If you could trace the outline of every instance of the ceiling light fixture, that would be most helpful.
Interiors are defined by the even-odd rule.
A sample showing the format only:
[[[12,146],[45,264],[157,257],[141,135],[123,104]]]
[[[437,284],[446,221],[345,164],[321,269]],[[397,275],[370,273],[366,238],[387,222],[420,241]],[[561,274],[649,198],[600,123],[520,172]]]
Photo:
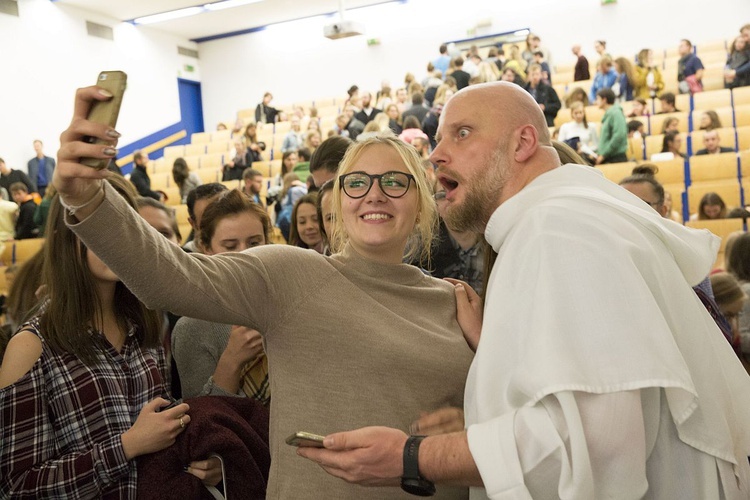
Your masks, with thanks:
[[[136,18],[128,22],[137,25],[143,25],[152,24],[169,21],[204,13],[232,8],[260,2],[264,0],[223,0],[215,2],[209,3],[199,6],[184,8]]]

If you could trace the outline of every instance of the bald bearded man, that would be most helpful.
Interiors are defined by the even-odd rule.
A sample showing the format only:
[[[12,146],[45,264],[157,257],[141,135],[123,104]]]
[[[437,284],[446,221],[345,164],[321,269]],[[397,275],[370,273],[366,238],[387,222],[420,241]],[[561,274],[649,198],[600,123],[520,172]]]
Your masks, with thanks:
[[[456,94],[444,108],[438,132],[438,145],[431,157],[446,192],[446,224],[458,230],[482,231],[499,255],[489,280],[481,337],[476,296],[467,302],[464,288],[456,292],[464,308],[459,318],[470,346],[476,350],[465,391],[466,431],[425,437],[408,436],[401,430],[373,427],[326,436],[324,449],[301,448],[298,453],[319,463],[328,473],[365,486],[401,486],[411,493],[429,495],[433,483],[472,485],[472,499],[623,498],[746,499],[750,493],[750,433],[750,379],[690,287],[703,279],[713,264],[719,241],[707,232],[694,231],[664,219],[640,199],[603,178],[597,170],[577,165],[560,165],[539,107],[519,86],[498,82],[471,87]]]

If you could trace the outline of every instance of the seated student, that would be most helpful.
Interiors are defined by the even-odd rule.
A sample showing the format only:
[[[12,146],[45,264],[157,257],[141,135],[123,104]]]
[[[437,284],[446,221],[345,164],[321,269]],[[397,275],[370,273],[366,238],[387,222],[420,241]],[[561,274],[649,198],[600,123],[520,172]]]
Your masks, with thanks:
[[[270,400],[270,389],[268,381],[268,365],[263,349],[261,336],[257,331],[243,326],[215,323],[182,316],[178,321],[172,333],[172,352],[180,374],[183,397],[188,398],[206,395],[239,395],[255,398],[267,406]],[[230,252],[240,252],[246,249],[269,243],[272,228],[268,213],[236,189],[223,193],[205,209],[201,223],[201,241],[206,255],[215,255]]]
[[[307,186],[300,180],[296,173],[290,172],[284,176],[282,190],[279,196],[279,203],[281,208],[276,218],[276,225],[280,230],[285,240],[289,242],[293,209],[297,201],[308,192]]]
[[[10,190],[13,200],[19,207],[19,212],[16,220],[15,229],[15,239],[26,239],[38,237],[39,231],[34,221],[34,216],[37,206],[29,192],[27,186],[21,182],[17,182],[10,186]]]
[[[727,272],[731,273],[739,282],[742,290],[746,295],[750,294],[750,233],[742,233],[735,237],[727,261]],[[739,315],[739,324],[741,347],[741,351],[747,359],[750,355],[750,301],[746,301]]]
[[[309,171],[317,187],[321,187],[326,182],[334,179],[340,162],[343,158],[346,151],[352,143],[350,139],[339,136],[332,136],[321,143],[320,147],[311,156],[309,167]]]
[[[670,117],[665,119],[662,125],[662,129],[661,133],[666,134],[672,132],[678,132],[679,126],[679,119],[675,117]]]
[[[428,139],[427,135],[422,131],[420,121],[414,116],[407,116],[404,121],[403,128],[402,132],[398,136],[401,140],[411,145],[412,140],[417,137]]]
[[[316,208],[320,232],[323,239],[324,250],[323,255],[331,255],[330,244],[330,236],[332,233],[333,219],[332,193],[334,185],[334,181],[326,181],[319,189],[317,193],[317,201]]]
[[[637,117],[648,116],[649,114],[648,106],[646,100],[641,98],[634,99],[631,111],[627,116],[629,118]]]
[[[720,136],[717,130],[713,129],[709,129],[704,132],[703,139],[704,148],[699,150],[694,154],[698,155],[719,154],[723,153],[734,152],[734,149],[729,147],[724,147],[720,145]]]
[[[245,147],[244,143],[240,140],[236,140],[234,143],[235,151],[234,157],[224,165],[222,177],[222,182],[234,180],[240,180],[245,169],[251,167],[253,160],[252,151]]]
[[[632,138],[639,139],[645,136],[645,124],[638,120],[632,120],[627,123],[628,129],[628,138]]]
[[[262,206],[266,206],[260,196],[262,190],[263,180],[263,176],[261,172],[251,168],[247,168],[243,173],[242,179],[243,183],[240,191],[247,196],[253,201]]]
[[[182,204],[186,203],[188,193],[203,183],[196,173],[189,170],[187,163],[183,158],[176,158],[172,168],[172,177],[179,189],[181,202]]]
[[[730,343],[738,356],[744,363],[745,359],[742,353],[741,335],[739,318],[743,311],[748,298],[736,277],[729,273],[725,272],[719,272],[711,275],[710,280],[714,295],[714,299],[721,313],[729,324],[731,333],[731,337],[727,339]]]
[[[671,153],[676,158],[684,158],[687,156],[680,151],[682,144],[682,137],[679,132],[673,130],[666,133],[664,135],[661,153]]]
[[[721,120],[716,112],[712,110],[708,110],[703,113],[700,118],[699,125],[699,130],[710,130],[715,129],[722,128]]]
[[[3,424],[0,428],[0,494],[4,497],[67,498],[129,498],[137,487],[136,457],[168,448],[190,422],[187,403],[159,411],[170,402],[161,397],[167,389],[163,350],[159,345],[160,326],[155,312],[149,310],[124,286],[110,269],[66,227],[62,204],[55,197],[50,212],[50,229],[44,251],[45,303],[35,316],[9,341],[0,373],[0,405],[3,409]],[[132,195],[124,205],[133,207]],[[114,176],[110,181],[115,185],[120,178]]]
[[[664,92],[659,96],[660,106],[660,110],[658,114],[662,114],[680,112],[680,110],[676,108],[676,97],[674,93],[670,92]]]
[[[290,230],[289,244],[298,247],[308,249],[312,249],[319,253],[324,253],[325,245],[320,229],[317,208],[317,193],[311,193],[303,196],[295,203],[292,213],[292,222]]]
[[[16,214],[18,210],[18,206],[14,201],[9,201],[10,197],[5,189],[0,187],[0,191],[2,194],[0,197],[0,248],[3,242],[13,239],[15,234],[15,226]]]
[[[726,218],[727,210],[725,202],[717,193],[709,192],[704,195],[699,202],[698,209],[696,214],[691,215],[690,220],[713,220]]]
[[[596,150],[599,144],[597,129],[596,125],[587,121],[584,107],[582,103],[576,101],[571,108],[571,116],[573,120],[562,125],[559,130],[558,140],[567,144],[574,148],[579,154],[583,153],[590,158],[596,159]]]
[[[192,227],[192,232],[188,239],[187,243],[183,244],[183,249],[189,252],[201,252],[200,243],[200,239],[198,235],[203,212],[208,205],[221,193],[229,189],[221,183],[208,183],[197,187],[188,194],[186,203],[188,211],[188,221]]]

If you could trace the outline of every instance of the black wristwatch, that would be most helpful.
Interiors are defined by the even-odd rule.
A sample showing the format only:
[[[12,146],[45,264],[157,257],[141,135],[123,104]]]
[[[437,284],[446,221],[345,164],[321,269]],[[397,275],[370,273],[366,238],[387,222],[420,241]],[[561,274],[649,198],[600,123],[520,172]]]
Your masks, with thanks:
[[[410,436],[405,443],[403,455],[403,475],[401,479],[401,488],[408,493],[419,496],[433,496],[436,490],[434,483],[422,477],[419,472],[418,459],[418,451],[420,443],[427,436]]]

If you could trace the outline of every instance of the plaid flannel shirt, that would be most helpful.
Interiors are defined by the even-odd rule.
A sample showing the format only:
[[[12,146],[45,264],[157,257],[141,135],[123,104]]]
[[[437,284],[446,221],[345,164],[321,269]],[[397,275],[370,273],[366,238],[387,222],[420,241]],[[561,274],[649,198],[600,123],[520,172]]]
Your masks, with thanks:
[[[135,499],[137,482],[135,462],[126,461],[120,435],[130,428],[146,403],[163,394],[168,386],[164,349],[141,349],[135,329],[130,328],[121,352],[117,352],[102,335],[92,332],[91,339],[100,347],[95,364],[87,366],[74,355],[56,350],[45,341],[39,330],[39,320],[36,318],[24,326],[42,340],[42,354],[30,371],[13,384],[0,390],[0,498],[123,498]]]

